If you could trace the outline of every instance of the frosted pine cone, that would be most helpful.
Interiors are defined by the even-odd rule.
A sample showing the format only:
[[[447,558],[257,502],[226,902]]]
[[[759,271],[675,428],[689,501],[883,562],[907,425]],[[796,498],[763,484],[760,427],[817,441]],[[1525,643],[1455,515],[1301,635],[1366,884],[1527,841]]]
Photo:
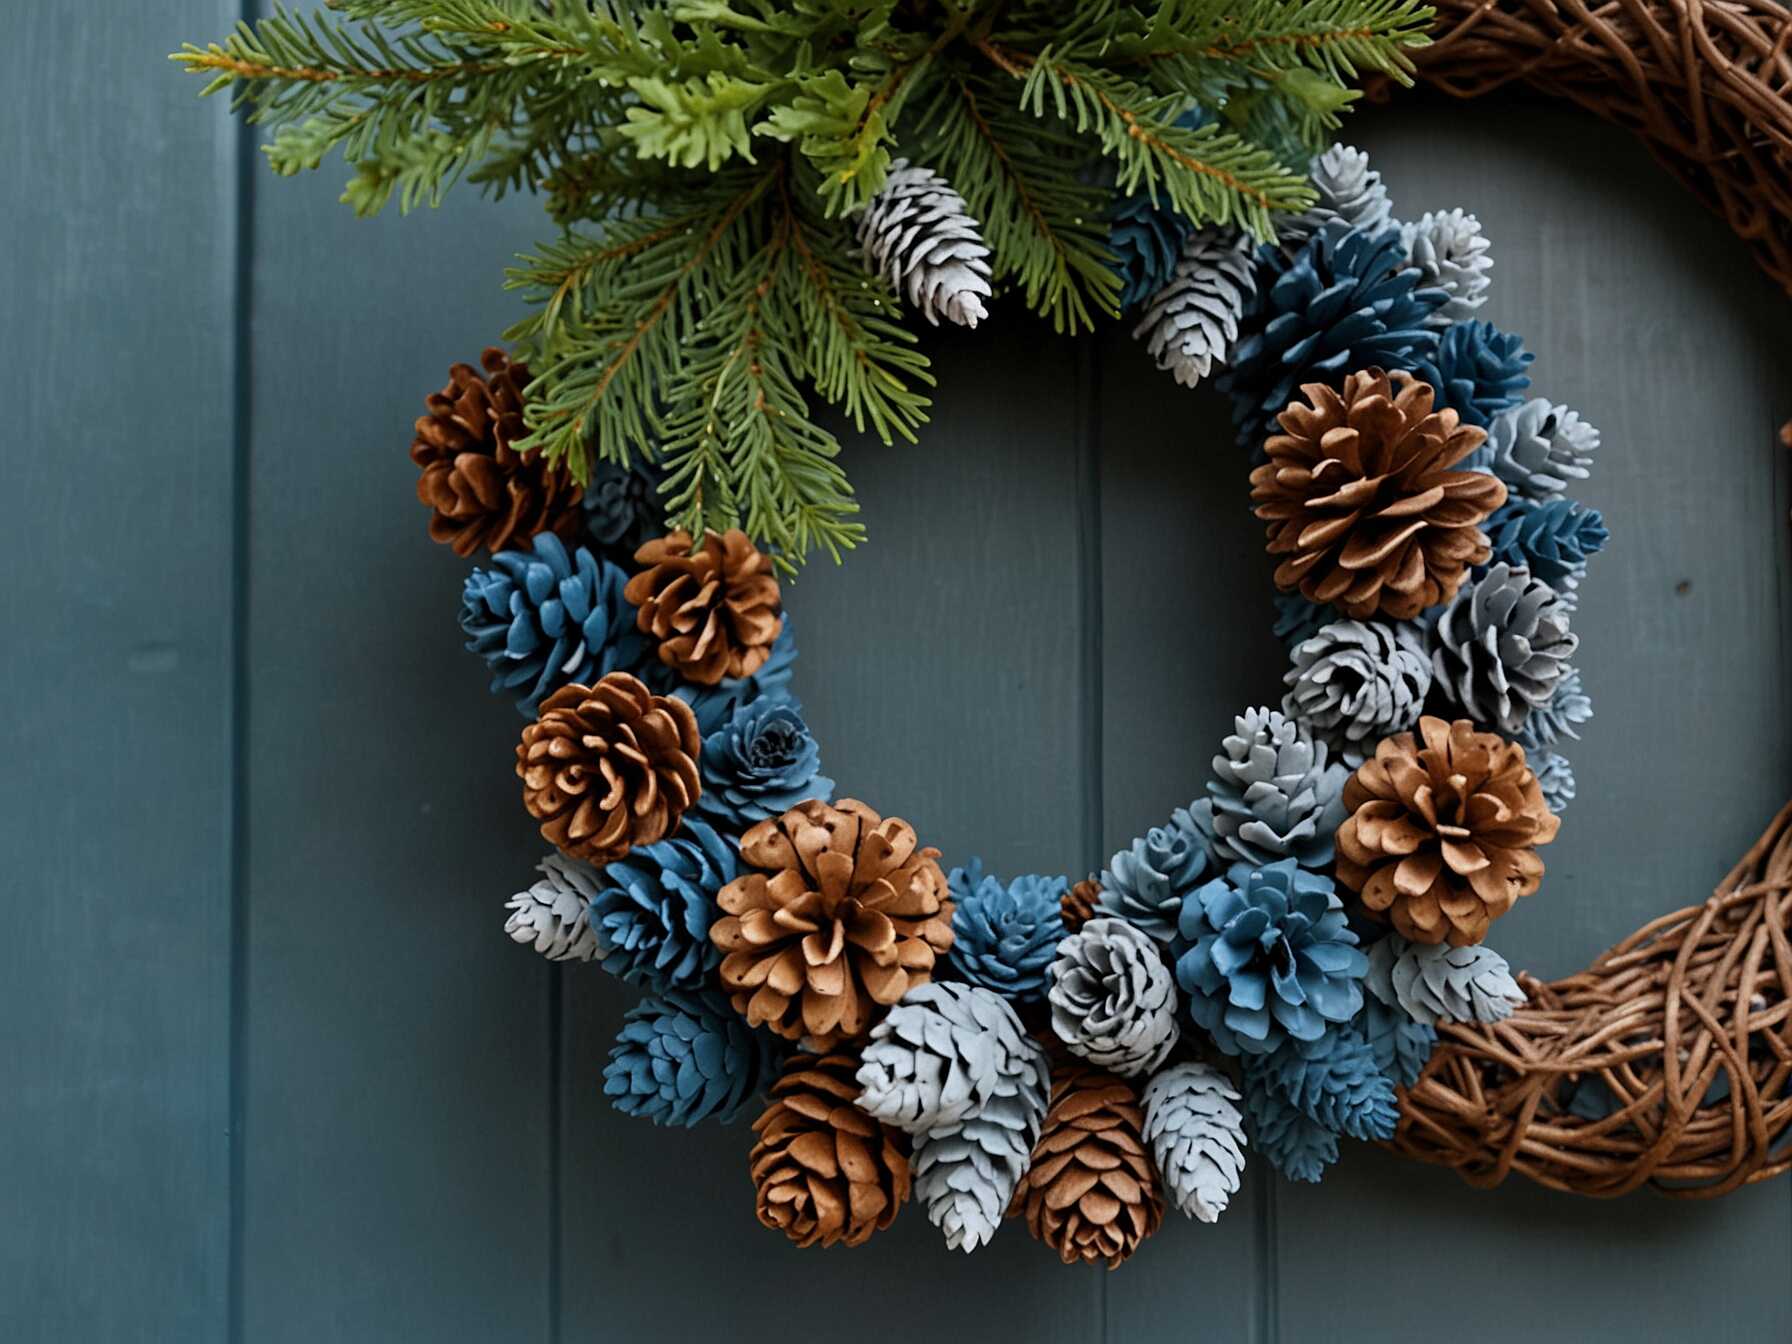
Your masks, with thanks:
[[[1560,816],[1576,795],[1576,785],[1571,763],[1567,758],[1554,751],[1544,750],[1532,756],[1532,763],[1546,804],[1552,813]]]
[[[1219,364],[1225,364],[1238,334],[1239,321],[1256,288],[1248,237],[1237,231],[1209,227],[1195,232],[1186,242],[1171,280],[1150,300],[1133,334],[1144,342],[1159,368],[1172,374],[1179,385],[1193,388]]]
[[[1147,1075],[1159,1067],[1179,1040],[1175,987],[1156,944],[1148,935],[1119,919],[1097,918],[1063,940],[1050,970],[1052,1030],[1072,1051],[1100,1067],[1125,1076]]]
[[[1569,628],[1568,615],[1555,590],[1522,567],[1495,564],[1479,579],[1457,593],[1431,631],[1434,679],[1440,693],[1478,723],[1490,725],[1509,735],[1519,733],[1534,707],[1548,705],[1557,685],[1566,674],[1579,641]]]
[[[1256,707],[1235,719],[1235,733],[1227,737],[1212,762],[1214,776],[1207,785],[1212,800],[1212,853],[1218,864],[1239,861],[1258,867],[1288,856],[1306,867],[1320,868],[1331,859],[1334,833],[1343,815],[1338,799],[1347,771],[1343,765],[1329,761],[1326,745],[1280,711]]]
[[[1350,227],[1374,228],[1389,220],[1392,204],[1380,173],[1370,167],[1368,154],[1353,147],[1335,143],[1315,159],[1310,170],[1310,180],[1319,197],[1314,206],[1277,225],[1277,242],[1290,257],[1325,224],[1337,220]]]
[[[883,185],[859,217],[857,233],[868,268],[907,296],[909,303],[936,326],[940,318],[972,328],[987,314],[983,302],[991,296],[989,250],[963,198],[933,170],[900,160],[893,162]]]
[[[1016,1093],[991,1097],[974,1117],[929,1131],[917,1141],[911,1159],[915,1196],[927,1206],[929,1220],[942,1230],[949,1248],[972,1251],[992,1239],[1029,1165],[1032,1148],[1038,1142],[1049,1096],[1049,1071],[1041,1051],[1038,1068],[1020,1077]]]
[[[1290,688],[1283,700],[1283,711],[1337,751],[1347,764],[1359,764],[1383,736],[1410,729],[1417,721],[1432,685],[1432,669],[1421,630],[1413,624],[1346,621],[1331,622],[1293,650],[1293,664],[1284,679]]]
[[[600,949],[587,920],[588,905],[599,889],[599,873],[589,865],[555,852],[548,855],[537,865],[544,876],[528,889],[513,896],[505,907],[512,912],[504,927],[514,942],[531,945],[550,960],[592,961]]]
[[[1493,1023],[1503,1020],[1527,1000],[1503,957],[1484,945],[1458,947],[1410,942],[1398,934],[1389,934],[1369,949],[1368,989],[1383,1003],[1402,1010],[1415,1021],[1432,1026],[1448,1021]]]
[[[1600,432],[1571,409],[1538,397],[1498,414],[1489,424],[1487,443],[1467,465],[1484,465],[1507,485],[1514,495],[1540,501],[1560,498],[1573,482],[1586,479],[1600,443]]]
[[[1179,1212],[1207,1223],[1215,1222],[1239,1187],[1244,1161],[1245,1138],[1242,1115],[1237,1106],[1240,1096],[1225,1075],[1207,1065],[1189,1061],[1161,1071],[1144,1090],[1145,1136],[1153,1151],[1166,1193]]]
[[[1484,302],[1491,282],[1487,272],[1491,267],[1490,245],[1476,216],[1458,208],[1445,212],[1427,212],[1415,223],[1401,225],[1409,262],[1423,273],[1422,285],[1443,290],[1451,297],[1429,320],[1440,327],[1469,319]]]
[[[872,1030],[855,1077],[861,1089],[857,1103],[867,1114],[916,1136],[979,1116],[994,1099],[1018,1096],[1032,1086],[1044,1087],[1049,1068],[1043,1049],[1029,1036],[1007,1001],[991,991],[963,984],[930,982],[909,991]]]

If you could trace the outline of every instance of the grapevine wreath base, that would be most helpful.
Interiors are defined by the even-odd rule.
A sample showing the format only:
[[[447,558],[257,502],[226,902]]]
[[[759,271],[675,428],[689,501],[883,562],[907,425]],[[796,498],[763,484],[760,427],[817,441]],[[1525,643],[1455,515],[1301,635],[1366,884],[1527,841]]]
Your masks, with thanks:
[[[1011,1216],[1064,1258],[1120,1264],[1173,1208],[1205,1222],[1222,1214],[1252,1154],[1291,1180],[1318,1180],[1346,1137],[1379,1142],[1493,1185],[1513,1169],[1559,1188],[1614,1195],[1648,1181],[1674,1193],[1715,1194],[1786,1168],[1772,1146],[1792,1122],[1791,822],[1785,813],[1706,905],[1657,921],[1566,982],[1516,977],[1484,938],[1519,899],[1535,893],[1575,782],[1561,749],[1590,714],[1570,624],[1604,521],[1566,493],[1591,470],[1599,435],[1570,409],[1527,395],[1529,358],[1518,339],[1476,320],[1492,259],[1474,217],[1453,210],[1401,226],[1362,154],[1336,147],[1314,164],[1318,203],[1267,246],[1196,235],[1169,287],[1219,284],[1239,301],[1220,359],[1281,593],[1276,622],[1291,651],[1280,707],[1247,709],[1221,744],[1203,795],[1114,855],[1100,876],[994,878],[973,858],[948,872],[909,824],[834,793],[790,685],[795,650],[774,563],[741,532],[653,535],[653,481],[611,472],[571,512],[561,477],[510,447],[529,373],[494,350],[430,400],[413,448],[436,539],[493,556],[467,580],[461,619],[470,644],[529,720],[516,754],[525,805],[556,850],[510,905],[509,934],[555,959],[593,961],[651,994],[630,1011],[603,1077],[622,1111],[679,1126],[759,1111],[747,1165],[761,1221],[802,1245],[862,1244],[913,1197],[954,1247],[977,1249]],[[868,265],[879,265],[879,210],[912,217],[874,198],[861,231]]]

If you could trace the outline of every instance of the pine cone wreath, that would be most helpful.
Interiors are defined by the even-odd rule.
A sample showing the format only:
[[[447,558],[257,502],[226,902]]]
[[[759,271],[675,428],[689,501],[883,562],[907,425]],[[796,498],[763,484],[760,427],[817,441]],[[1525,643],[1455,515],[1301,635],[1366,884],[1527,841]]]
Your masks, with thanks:
[[[883,185],[859,217],[857,234],[867,268],[907,297],[909,303],[935,326],[941,319],[972,328],[987,315],[984,302],[991,297],[989,251],[963,197],[933,170],[898,159],[891,164]]]
[[[1036,1083],[1042,1087],[1049,1067],[1042,1048],[1026,1031],[1010,1005],[998,995],[978,986],[935,982],[913,988],[872,1029],[855,1076],[860,1088],[858,1103],[870,1116],[916,1136],[978,1116],[994,1099],[1019,1096]]]
[[[1328,761],[1328,749],[1303,727],[1275,709],[1252,708],[1234,719],[1235,732],[1224,739],[1221,752],[1212,758],[1213,777],[1208,781],[1212,851],[1217,864],[1241,862],[1260,867],[1290,857],[1308,868],[1321,868],[1331,860],[1335,828],[1343,816],[1339,796],[1347,770],[1340,763]]]
[[[484,374],[465,363],[453,364],[447,386],[426,398],[427,413],[416,421],[411,458],[422,469],[417,486],[418,500],[433,511],[428,530],[433,540],[450,545],[456,554],[466,558],[482,548],[496,553],[546,531],[571,541],[581,527],[581,491],[568,472],[533,453],[521,454],[511,446],[525,437],[524,390],[531,377],[526,365],[511,362],[503,351],[489,347],[481,357]]]
[[[750,1155],[750,1171],[757,1193],[757,1213],[762,1225],[781,1231],[799,1247],[863,1244],[873,1233],[888,1227],[910,1194],[910,1166],[901,1134],[880,1124],[854,1104],[856,1058],[846,1054],[793,1056],[770,1089],[768,1107],[753,1126],[757,1138]]]
[[[1183,1214],[1206,1223],[1215,1222],[1239,1187],[1245,1161],[1243,1117],[1236,1104],[1241,1096],[1224,1074],[1206,1064],[1186,1061],[1159,1072],[1144,1089],[1145,1134],[1151,1146],[1164,1187],[1173,1205]]]
[[[1472,718],[1513,736],[1521,731],[1534,708],[1549,704],[1578,647],[1578,637],[1570,630],[1568,614],[1555,590],[1522,567],[1493,564],[1482,577],[1460,590],[1432,627],[1430,635],[1435,687],[1440,696]]]
[[[1336,873],[1340,883],[1359,894],[1364,906],[1413,942],[1462,946],[1482,941],[1491,922],[1539,887],[1544,869],[1535,847],[1554,841],[1560,822],[1546,807],[1538,780],[1528,765],[1524,749],[1461,719],[1453,723],[1429,716],[1421,718],[1417,732],[1386,738],[1346,784],[1343,797],[1349,815],[1338,831]]]
[[[771,562],[742,531],[732,530],[722,534],[709,533],[695,550],[688,532],[678,531],[645,544],[636,554],[636,562],[646,568],[628,581],[623,596],[638,607],[638,628],[658,642],[658,658],[688,681],[701,686],[715,686],[725,678],[748,677],[765,665],[783,628],[781,595]]]
[[[1156,942],[1136,927],[1115,918],[1096,918],[1063,939],[1049,970],[1052,1031],[1072,1052],[1103,1068],[1128,1077],[1147,1075],[1159,1068],[1179,1041],[1175,985]]]
[[[1103,893],[1099,878],[1094,874],[1076,883],[1060,898],[1060,910],[1065,933],[1077,931],[1088,920],[1096,915]]]
[[[1238,230],[1207,227],[1188,236],[1168,282],[1150,296],[1133,336],[1144,341],[1158,368],[1172,374],[1178,384],[1192,388],[1228,359],[1244,312],[1257,290],[1249,237]]]
[[[1293,650],[1293,664],[1284,678],[1290,688],[1283,699],[1283,711],[1350,764],[1358,764],[1381,738],[1414,727],[1432,687],[1432,667],[1421,627],[1408,623],[1340,621],[1329,624]]]
[[[1333,603],[1351,618],[1410,619],[1454,595],[1470,567],[1487,561],[1491,547],[1478,525],[1506,500],[1506,487],[1487,473],[1451,469],[1482,442],[1482,431],[1461,424],[1452,410],[1433,411],[1433,390],[1407,373],[1372,370],[1346,376],[1341,392],[1317,383],[1303,387],[1307,400],[1294,402],[1279,416],[1282,432],[1266,442],[1267,462],[1251,473],[1256,515],[1268,524],[1269,554],[1283,557],[1273,577],[1283,591],[1298,589],[1314,603]]]
[[[744,865],[753,869],[725,886],[716,900],[724,914],[711,925],[710,937],[724,954],[718,976],[740,1014],[786,1038],[807,1041],[822,1049],[863,1036],[882,1012],[914,987],[929,983],[937,956],[951,947],[953,904],[934,849],[921,847],[911,826],[897,818],[886,819],[855,799],[831,805],[812,800],[748,830],[740,842]]]
[[[1487,274],[1493,263],[1488,253],[1490,245],[1476,216],[1458,208],[1445,212],[1427,212],[1415,223],[1401,225],[1409,264],[1420,270],[1422,285],[1442,290],[1449,295],[1448,301],[1432,315],[1432,324],[1442,327],[1469,320],[1486,299],[1491,280]]]
[[[624,856],[633,846],[653,843],[669,836],[700,792],[698,761],[700,746],[695,716],[683,701],[651,694],[646,686],[628,673],[612,672],[590,687],[575,684],[559,689],[543,703],[538,719],[524,729],[516,754],[526,808],[540,823],[541,834],[570,856],[601,865]]]
[[[1049,1098],[1049,1070],[1041,1059],[1041,1068],[1027,1072],[1015,1094],[992,1097],[977,1114],[958,1123],[936,1128],[917,1140],[911,1161],[916,1198],[926,1205],[930,1222],[941,1229],[950,1248],[972,1251],[992,1239],[1028,1167],[1032,1151],[1039,1138]]]
[[[1576,482],[1587,479],[1600,439],[1599,431],[1567,407],[1538,398],[1501,412],[1489,425],[1487,443],[1475,460],[1475,465],[1484,464],[1507,485],[1512,495],[1541,502],[1559,498]]]
[[[504,927],[507,934],[517,943],[530,945],[550,960],[591,961],[600,950],[587,918],[588,904],[599,888],[599,874],[588,865],[556,852],[546,856],[537,867],[544,876],[525,891],[515,894],[505,906],[511,912]]]
[[[1144,1138],[1144,1113],[1137,1090],[1123,1078],[1078,1064],[1065,1064],[1053,1069],[1050,1106],[1026,1176],[1017,1191],[1012,1212],[1023,1217],[1032,1235],[1057,1252],[1064,1264],[1101,1261],[1116,1269],[1162,1222],[1163,1202]]]
[[[1414,1021],[1434,1027],[1441,1022],[1501,1022],[1527,1001],[1504,958],[1484,945],[1453,947],[1443,944],[1413,943],[1393,932],[1376,942],[1369,950],[1369,973],[1365,982],[1373,995],[1386,1005],[1398,1008]]]

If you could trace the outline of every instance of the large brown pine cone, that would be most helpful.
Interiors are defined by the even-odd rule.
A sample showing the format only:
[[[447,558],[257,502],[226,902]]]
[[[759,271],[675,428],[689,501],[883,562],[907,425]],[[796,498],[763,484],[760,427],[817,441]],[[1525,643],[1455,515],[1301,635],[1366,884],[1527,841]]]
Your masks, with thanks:
[[[1050,1106],[1026,1176],[1017,1190],[1011,1212],[1025,1217],[1031,1234],[1058,1252],[1063,1262],[1105,1261],[1110,1268],[1118,1267],[1161,1224],[1164,1208],[1157,1177],[1143,1137],[1144,1111],[1139,1093],[1126,1079],[1085,1065],[1061,1062],[1053,1069]]]
[[[1349,814],[1337,832],[1336,878],[1359,895],[1367,909],[1390,920],[1399,933],[1414,942],[1460,946],[1481,942],[1492,920],[1507,912],[1518,898],[1537,891],[1545,867],[1534,849],[1555,839],[1560,820],[1549,811],[1523,748],[1462,719],[1452,723],[1430,716],[1420,719],[1418,732],[1389,736],[1345,784],[1341,798]]]
[[[769,1092],[769,1106],[753,1126],[757,1139],[749,1157],[759,1219],[765,1226],[781,1230],[800,1247],[862,1244],[873,1232],[887,1227],[910,1192],[910,1173],[903,1135],[868,1115],[854,1103],[859,1090],[854,1074],[860,1061],[850,1054],[796,1055],[788,1062]]]
[[[590,687],[574,684],[563,687],[543,702],[537,720],[524,729],[516,754],[527,810],[541,822],[540,833],[570,856],[601,865],[622,857],[634,846],[654,843],[670,835],[700,793],[699,758],[701,740],[693,710],[681,699],[653,695],[643,683],[627,673],[612,672]]]
[[[783,627],[780,587],[769,559],[738,529],[721,534],[707,533],[700,548],[693,551],[690,535],[682,530],[646,543],[636,552],[636,562],[646,567],[626,584],[625,598],[638,607],[638,628],[658,641],[659,659],[690,682],[705,685],[753,674],[765,663]]]
[[[936,956],[951,947],[953,903],[935,849],[918,847],[914,830],[899,818],[886,819],[855,799],[831,805],[813,800],[750,828],[740,841],[744,863],[754,868],[723,888],[717,900],[725,915],[711,923],[710,938],[725,955],[719,970],[720,981],[749,1023],[820,1049],[861,1036],[907,989],[929,982]]]
[[[1250,475],[1256,514],[1268,523],[1268,553],[1284,557],[1274,573],[1275,582],[1284,591],[1298,590],[1314,603],[1333,603],[1350,617],[1407,619],[1454,596],[1468,568],[1490,558],[1489,541],[1478,525],[1506,500],[1506,487],[1490,473],[1450,469],[1484,441],[1483,430],[1460,424],[1454,410],[1433,411],[1433,388],[1406,373],[1374,370],[1349,374],[1340,393],[1320,383],[1303,386],[1307,401],[1295,401],[1278,418],[1284,432],[1269,438],[1264,448],[1269,460]]]
[[[489,348],[481,355],[485,376],[466,363],[453,365],[448,386],[426,398],[427,414],[417,419],[411,457],[422,470],[417,487],[419,500],[434,511],[428,528],[432,539],[450,545],[459,556],[469,556],[482,547],[494,552],[519,545],[544,530],[570,540],[582,525],[582,490],[560,466],[547,464],[537,453],[520,454],[510,445],[525,436],[523,390],[531,376],[525,365],[511,362],[501,349]]]

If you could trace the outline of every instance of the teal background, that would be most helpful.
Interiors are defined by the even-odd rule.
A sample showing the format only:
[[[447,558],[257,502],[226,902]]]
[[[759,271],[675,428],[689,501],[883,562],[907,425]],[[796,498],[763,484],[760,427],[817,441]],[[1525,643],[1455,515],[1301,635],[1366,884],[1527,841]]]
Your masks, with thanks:
[[[1706,1204],[1578,1201],[1517,1184],[1490,1195],[1356,1144],[1322,1187],[1277,1185],[1256,1167],[1221,1224],[1173,1222],[1118,1274],[1064,1268],[1014,1227],[975,1260],[950,1254],[915,1210],[863,1252],[796,1253],[753,1222],[744,1131],[663,1132],[612,1114],[597,1077],[628,996],[590,966],[558,971],[502,937],[503,903],[539,856],[508,765],[518,721],[460,647],[454,617],[464,564],[426,540],[405,446],[422,398],[515,312],[498,283],[504,257],[547,231],[527,200],[358,222],[335,203],[342,169],[283,183],[261,169],[246,132],[161,59],[182,40],[219,37],[239,15],[224,0],[106,1],[15,10],[0,61],[5,526],[0,528],[0,845],[10,921],[0,954],[0,1338],[16,1341],[1006,1340],[1765,1341],[1792,1339],[1792,1180]],[[1121,331],[1071,345],[1004,303],[981,331],[930,337],[945,384],[920,448],[849,450],[873,542],[839,572],[820,564],[788,594],[805,650],[797,682],[841,790],[908,818],[952,860],[1078,874],[1194,793],[1231,714],[1278,692],[1266,565],[1218,397],[1178,390]],[[1498,926],[1513,962],[1559,976],[1656,913],[1703,896],[1792,790],[1787,460],[1773,433],[1792,413],[1787,297],[1626,138],[1565,109],[1410,101],[1359,116],[1348,135],[1374,152],[1404,215],[1460,204],[1480,214],[1497,248],[1492,318],[1527,334],[1538,390],[1580,408],[1606,435],[1590,498],[1614,528],[1576,622],[1598,715],[1573,755],[1581,785],[1541,892]]]

